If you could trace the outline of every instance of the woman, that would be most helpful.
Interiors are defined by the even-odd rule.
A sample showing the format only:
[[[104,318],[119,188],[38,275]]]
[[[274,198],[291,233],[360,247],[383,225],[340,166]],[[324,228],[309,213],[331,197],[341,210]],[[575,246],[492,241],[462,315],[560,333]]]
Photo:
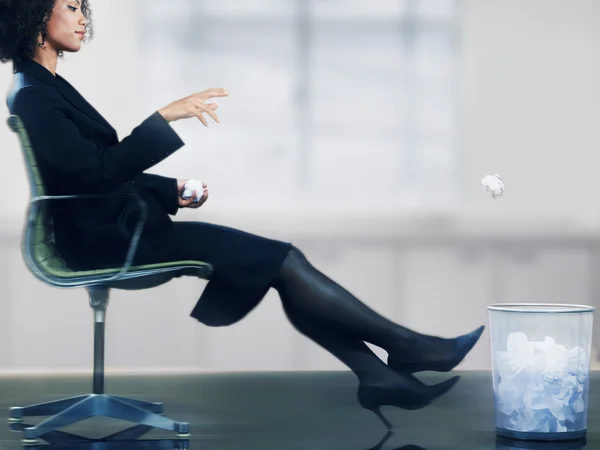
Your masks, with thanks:
[[[286,314],[297,330],[333,354],[350,368],[359,379],[358,399],[363,407],[373,411],[390,427],[379,411],[381,405],[392,405],[407,409],[422,408],[450,389],[459,378],[454,377],[434,386],[425,385],[411,374],[424,370],[450,371],[466,356],[481,336],[483,327],[452,340],[419,334],[382,317],[311,265],[301,252],[291,244],[261,237],[230,228],[199,222],[174,222],[168,215],[175,215],[180,208],[198,208],[208,199],[208,189],[197,203],[194,195],[188,200],[181,198],[185,181],[143,173],[185,145],[168,123],[194,117],[207,126],[207,116],[218,122],[217,105],[207,100],[228,95],[225,89],[210,89],[176,101],[153,113],[120,142],[112,127],[69,83],[56,73],[57,62],[64,52],[77,52],[91,31],[91,15],[88,0],[0,0],[0,57],[2,62],[13,61],[14,84],[7,97],[10,113],[20,116],[29,135],[42,177],[51,195],[136,192],[147,201],[149,214],[134,263],[141,264],[182,260],[200,260],[210,263],[214,269],[207,286],[191,315],[208,326],[222,326],[237,322],[256,306],[271,287],[277,290]],[[125,200],[96,200],[86,203],[56,204],[52,210],[57,247],[68,264],[77,269],[118,266],[123,260],[138,214],[135,205]],[[386,365],[364,343],[369,342],[386,350],[389,355]]]

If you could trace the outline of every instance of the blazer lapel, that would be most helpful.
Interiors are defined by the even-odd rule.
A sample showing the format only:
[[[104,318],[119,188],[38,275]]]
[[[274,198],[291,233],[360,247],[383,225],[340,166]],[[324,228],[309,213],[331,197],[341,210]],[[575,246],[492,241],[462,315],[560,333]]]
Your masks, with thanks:
[[[110,130],[115,136],[117,135],[116,131],[88,101],[69,83],[57,73],[56,78],[61,81],[55,84],[60,93],[74,106],[89,117]]]
[[[73,106],[93,120],[106,128],[117,138],[116,131],[101,115],[74,87],[58,74],[55,76],[43,66],[33,60],[19,61],[18,70],[36,77],[47,84],[53,85],[66,100],[70,102]]]

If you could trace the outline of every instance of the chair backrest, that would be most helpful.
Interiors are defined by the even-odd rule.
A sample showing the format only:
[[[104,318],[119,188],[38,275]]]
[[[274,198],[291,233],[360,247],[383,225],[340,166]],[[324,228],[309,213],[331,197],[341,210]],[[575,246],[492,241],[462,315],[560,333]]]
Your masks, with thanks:
[[[38,166],[28,135],[20,118],[15,115],[10,115],[7,121],[12,131],[16,133],[20,141],[22,152],[24,159],[30,187],[30,195],[32,198],[45,195],[46,193],[41,176],[39,172]]]
[[[50,214],[49,201],[40,201],[35,204],[31,203],[23,234],[22,245],[23,256],[30,269],[34,272],[38,270],[45,274],[71,271],[60,256],[55,246],[52,220]],[[7,122],[12,131],[16,133],[19,139],[26,168],[30,189],[30,201],[48,194],[44,185],[30,140],[23,124],[19,117],[15,115],[10,115]]]

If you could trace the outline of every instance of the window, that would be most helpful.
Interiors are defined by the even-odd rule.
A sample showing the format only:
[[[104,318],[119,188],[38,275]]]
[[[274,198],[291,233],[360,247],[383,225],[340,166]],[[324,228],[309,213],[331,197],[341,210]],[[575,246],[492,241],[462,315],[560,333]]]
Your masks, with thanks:
[[[149,109],[208,87],[228,87],[233,95],[221,103],[222,124],[206,129],[191,120],[174,123],[189,148],[162,164],[197,166],[191,176],[218,182],[220,200],[225,207],[257,209],[302,208],[329,210],[391,210],[415,207],[438,210],[454,206],[457,200],[456,171],[457,108],[458,0],[179,0],[145,0],[141,18],[143,87]]]

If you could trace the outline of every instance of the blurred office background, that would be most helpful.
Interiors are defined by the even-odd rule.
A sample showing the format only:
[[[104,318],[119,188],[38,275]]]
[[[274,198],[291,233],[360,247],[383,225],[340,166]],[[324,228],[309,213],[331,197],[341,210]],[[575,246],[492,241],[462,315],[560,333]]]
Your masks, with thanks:
[[[67,55],[57,69],[117,128],[121,139],[153,111],[177,99],[210,87],[226,87],[232,92],[218,111],[223,123],[206,128],[193,119],[172,124],[187,146],[149,172],[202,179],[210,185],[211,198],[200,210],[179,212],[175,220],[206,220],[296,243],[314,264],[381,313],[422,332],[446,336],[461,334],[487,322],[487,305],[494,302],[540,302],[598,304],[600,206],[597,202],[600,100],[600,4],[595,0],[262,0],[105,0],[92,3],[96,38],[77,55]],[[344,368],[333,357],[295,331],[286,319],[274,292],[242,322],[227,328],[208,328],[188,316],[206,282],[186,277],[151,290],[135,292],[113,291],[107,319],[107,367],[111,371],[308,370]],[[17,140],[6,126],[0,126],[2,203],[0,237],[0,372],[90,371],[92,359],[92,316],[84,290],[54,289],[29,274],[20,255],[20,235],[28,198],[28,187]],[[488,331],[460,369],[490,368]],[[494,201],[479,184],[482,176],[498,172],[506,183],[505,197]],[[12,75],[10,64],[0,71],[0,86],[7,91]],[[9,112],[3,108],[0,119],[4,123]]]

